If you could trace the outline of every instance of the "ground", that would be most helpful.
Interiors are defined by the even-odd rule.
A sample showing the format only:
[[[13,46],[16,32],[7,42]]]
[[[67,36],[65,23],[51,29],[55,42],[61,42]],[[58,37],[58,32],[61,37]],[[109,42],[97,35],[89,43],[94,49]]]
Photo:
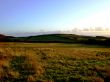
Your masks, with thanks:
[[[102,46],[92,45],[76,44],[56,43],[11,43],[3,42],[5,43],[0,43],[0,82],[110,82],[110,48],[107,48]]]

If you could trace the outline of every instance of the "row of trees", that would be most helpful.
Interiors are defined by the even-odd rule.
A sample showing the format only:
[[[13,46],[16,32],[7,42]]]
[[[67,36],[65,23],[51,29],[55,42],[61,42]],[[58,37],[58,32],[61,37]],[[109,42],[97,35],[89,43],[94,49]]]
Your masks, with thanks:
[[[84,40],[82,41],[78,41],[81,43],[93,45],[101,45],[106,46],[110,46],[110,38],[103,40],[98,40],[93,38],[91,39]]]

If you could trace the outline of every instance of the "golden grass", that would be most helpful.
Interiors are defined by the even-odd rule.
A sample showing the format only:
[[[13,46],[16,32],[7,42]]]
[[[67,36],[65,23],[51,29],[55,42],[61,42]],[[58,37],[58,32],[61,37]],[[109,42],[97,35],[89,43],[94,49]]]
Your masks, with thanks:
[[[43,44],[45,43],[40,44],[30,43],[0,43],[0,81],[2,82],[6,82],[10,80],[10,82],[20,81],[29,82],[34,82],[38,81],[43,82],[52,82],[63,81],[72,81],[74,80],[83,82],[85,80],[90,80],[89,78],[95,82],[101,82],[108,81],[108,78],[110,78],[110,72],[109,68],[110,64],[110,48],[94,47],[81,45],[71,44],[55,44],[51,43]]]

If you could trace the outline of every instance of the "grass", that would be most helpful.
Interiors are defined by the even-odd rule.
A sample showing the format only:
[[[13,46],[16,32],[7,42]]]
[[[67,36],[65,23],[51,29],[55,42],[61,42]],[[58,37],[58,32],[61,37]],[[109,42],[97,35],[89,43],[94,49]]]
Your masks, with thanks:
[[[0,43],[0,82],[43,82],[109,82],[110,80],[110,68],[109,70],[110,64],[110,48],[107,48],[102,46],[98,46],[79,44],[73,44],[55,43]]]

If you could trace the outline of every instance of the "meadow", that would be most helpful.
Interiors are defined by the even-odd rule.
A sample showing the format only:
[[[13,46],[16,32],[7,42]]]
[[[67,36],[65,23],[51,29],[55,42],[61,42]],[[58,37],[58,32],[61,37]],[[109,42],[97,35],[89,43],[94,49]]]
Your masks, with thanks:
[[[80,44],[62,43],[30,43],[10,42],[1,42],[0,45],[0,82],[110,82],[110,48],[108,48],[103,46],[91,45]]]

